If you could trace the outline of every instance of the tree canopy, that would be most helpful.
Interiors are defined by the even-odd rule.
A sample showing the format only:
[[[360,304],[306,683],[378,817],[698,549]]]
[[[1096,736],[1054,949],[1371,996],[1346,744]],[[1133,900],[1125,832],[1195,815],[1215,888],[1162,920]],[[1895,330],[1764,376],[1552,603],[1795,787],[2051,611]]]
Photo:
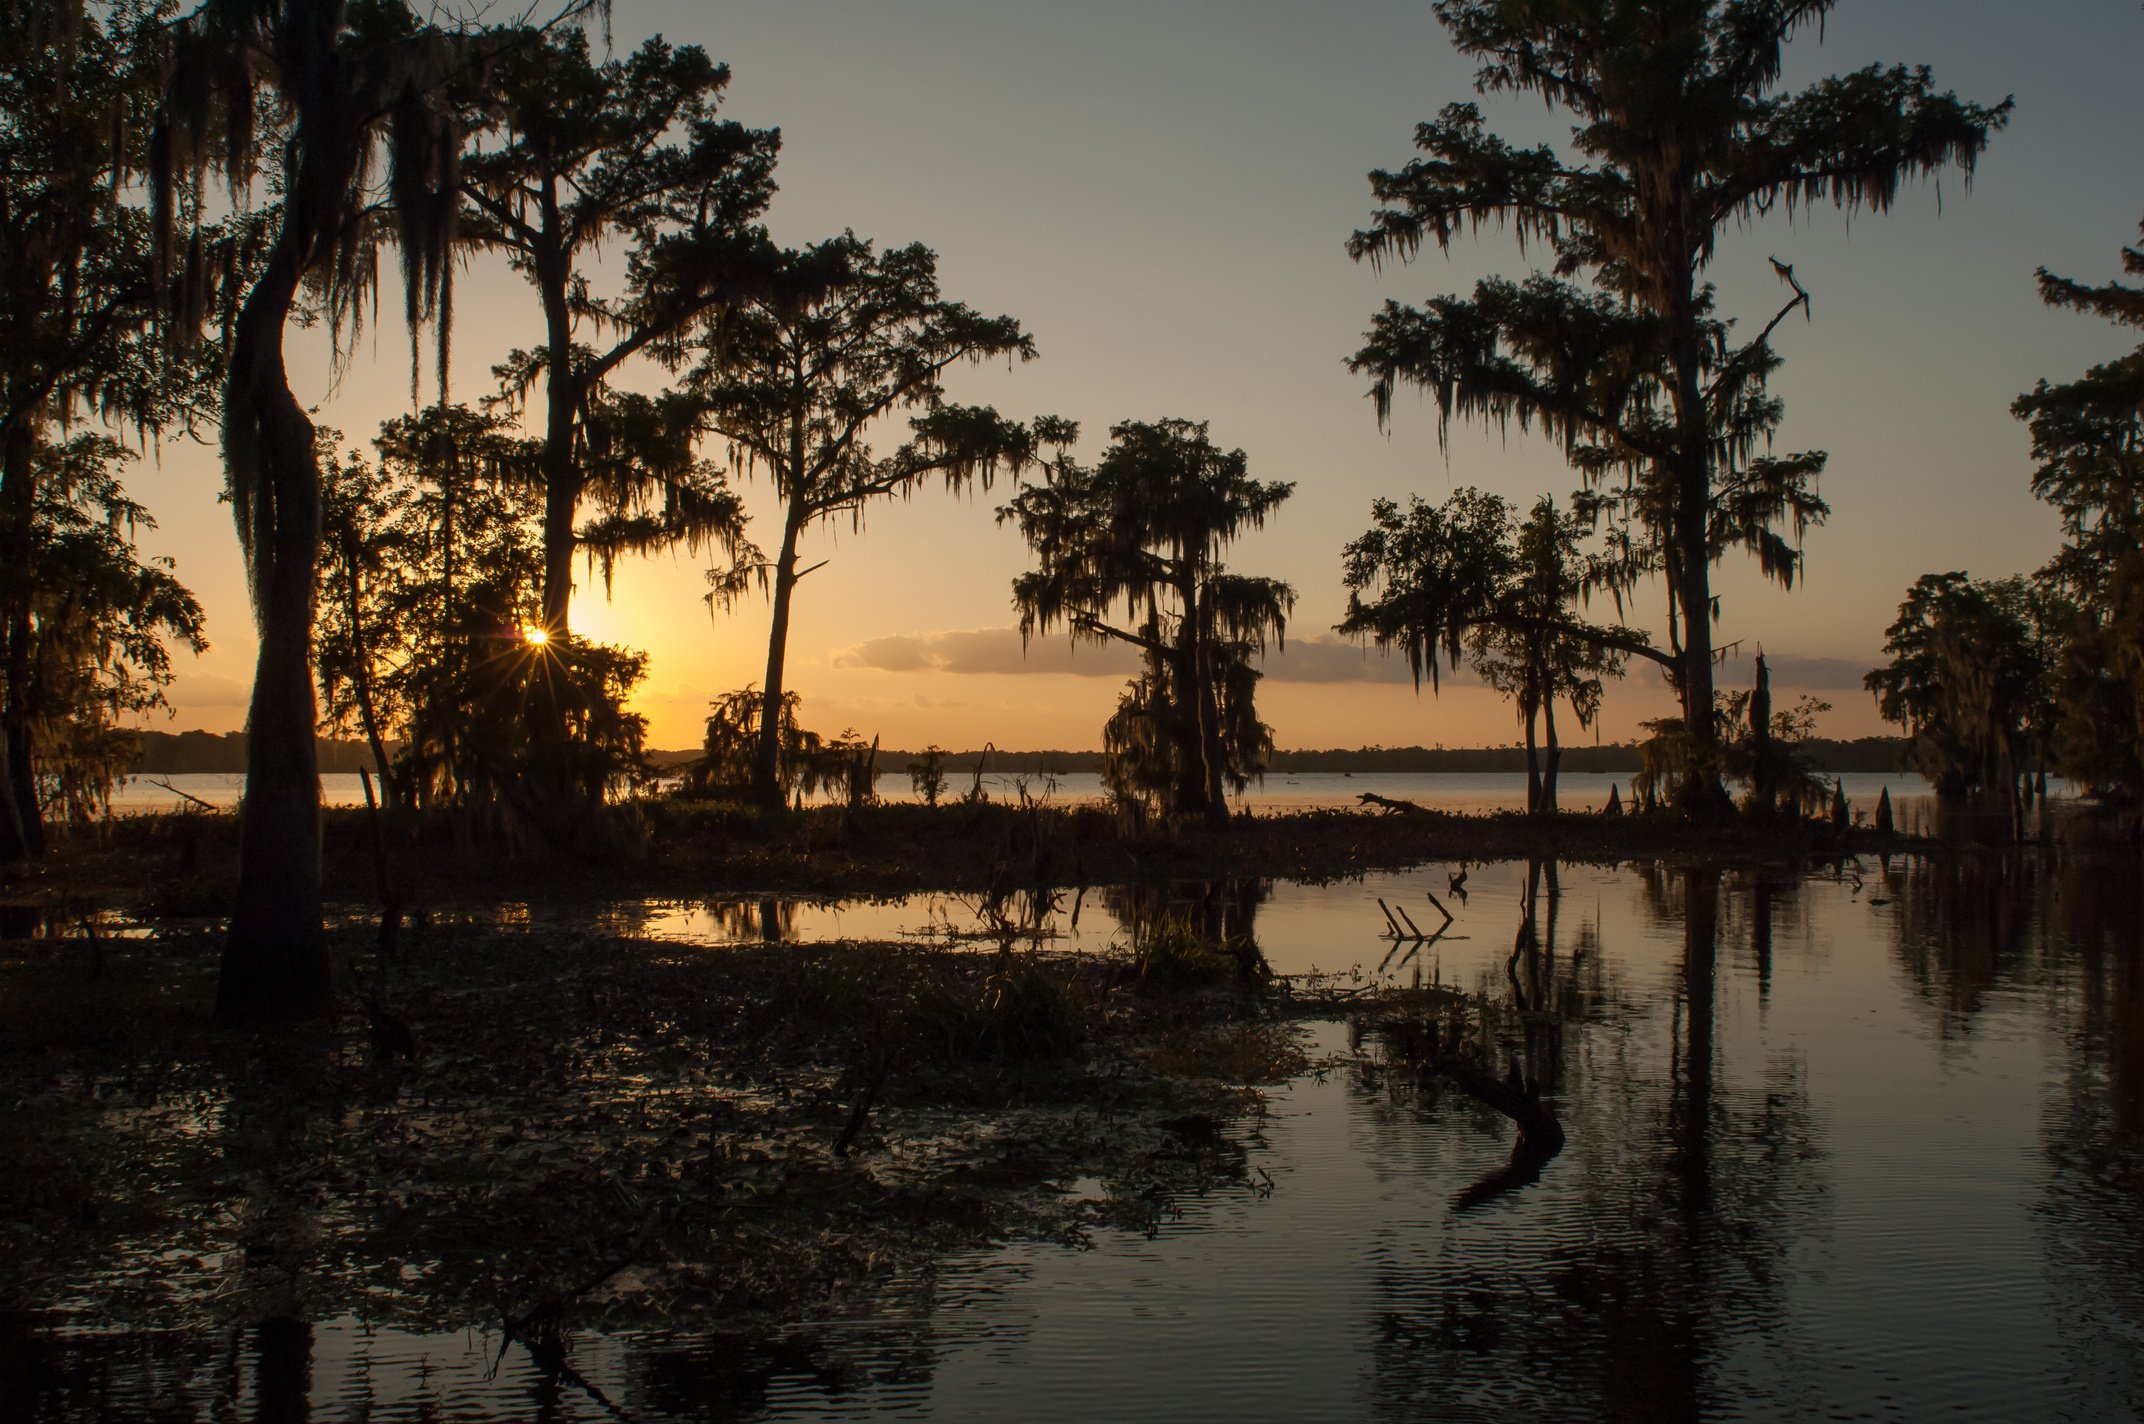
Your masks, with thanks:
[[[711,572],[711,602],[720,607],[744,592],[751,577],[771,586],[772,616],[752,794],[773,806],[782,800],[781,739],[786,694],[785,663],[792,600],[797,583],[824,563],[799,568],[802,536],[815,524],[842,517],[859,530],[873,501],[907,496],[932,478],[955,490],[975,481],[988,488],[1001,464],[1025,459],[1028,433],[990,409],[946,405],[941,377],[953,366],[996,357],[1026,362],[1036,354],[1032,340],[1011,316],[987,317],[940,294],[935,253],[919,244],[885,250],[851,234],[781,254],[767,286],[749,295],[705,337],[693,387],[708,422],[746,472],[767,477],[782,507],[782,538],[771,564]],[[909,440],[888,456],[874,456],[867,438],[880,421],[911,412]]]
[[[1588,622],[1577,609],[1598,569],[1580,551],[1587,521],[1543,497],[1523,522],[1515,521],[1507,500],[1466,486],[1435,507],[1413,497],[1405,511],[1388,499],[1372,504],[1372,527],[1343,551],[1343,581],[1349,592],[1348,612],[1336,630],[1405,655],[1418,689],[1426,673],[1434,690],[1443,664],[1457,668],[1464,652],[1490,686],[1512,698],[1527,739],[1530,810],[1554,810],[1559,754],[1554,705],[1567,701],[1582,726],[1591,726],[1603,695],[1602,678],[1619,675],[1627,655],[1670,662],[1638,629]],[[1545,715],[1549,751],[1545,770],[1536,755],[1536,723]]]
[[[655,36],[623,59],[593,60],[585,33],[570,28],[521,36],[500,56],[485,107],[489,122],[460,166],[464,241],[503,253],[536,290],[545,323],[541,347],[512,353],[497,371],[515,403],[540,386],[545,396],[539,467],[543,483],[543,624],[555,644],[568,640],[574,555],[585,550],[608,574],[617,557],[675,545],[742,550],[744,516],[719,469],[696,455],[700,409],[681,390],[646,396],[620,389],[615,380],[629,361],[641,355],[676,365],[686,357],[688,339],[766,276],[773,259],[759,220],[771,196],[779,135],[717,118],[730,73],[697,46],[673,46]],[[607,248],[623,249],[623,291],[609,298],[590,280],[589,265]],[[592,500],[595,518],[578,524],[579,509]]]
[[[37,582],[30,603],[21,711],[31,733],[36,803],[78,822],[105,809],[114,785],[127,772],[135,744],[129,723],[146,712],[167,707],[163,691],[172,681],[171,648],[205,651],[204,618],[199,602],[177,578],[169,559],[144,559],[135,550],[135,533],[155,524],[145,508],[125,494],[117,472],[132,454],[109,437],[84,432],[38,449],[37,498],[30,566]]]
[[[162,91],[159,11],[131,2],[91,8],[77,0],[0,2],[0,862],[41,849],[44,794],[63,773],[39,769],[54,687],[31,685],[50,650],[41,631],[53,591],[84,570],[45,566],[58,528],[86,509],[44,481],[81,468],[82,448],[64,452],[70,426],[86,418],[141,436],[193,426],[213,412],[218,321],[247,270],[254,231],[244,220],[195,221],[184,256],[160,264],[149,214],[128,199],[129,183],[151,162],[151,118]],[[139,515],[141,509],[101,477],[71,485],[95,504],[108,496]],[[194,194],[179,198],[200,217]],[[114,528],[142,527],[139,516]]]
[[[1911,740],[1909,756],[1941,794],[1983,797],[2005,811],[2016,808],[2018,778],[2030,769],[2034,734],[2046,728],[2050,638],[2056,615],[2032,581],[2019,578],[1978,582],[1959,572],[1925,575],[1912,586],[1885,638],[1889,665],[1869,672],[1863,681],[1878,697],[1881,716],[1903,728]]]
[[[2065,632],[2057,675],[2063,713],[2058,745],[2063,770],[2086,784],[2144,794],[2144,344],[2065,383],[2040,382],[2012,405],[2013,413],[2029,424],[2036,467],[2031,488],[2061,515],[2065,543],[2043,574],[2076,608]],[[2144,287],[2112,282],[2091,287],[2040,269],[2037,277],[2047,304],[2099,316],[2120,326],[2144,329]],[[2144,247],[2125,247],[2120,258],[2125,275],[2144,278]]]
[[[1272,747],[1271,733],[1255,714],[1256,657],[1283,638],[1295,591],[1280,580],[1230,573],[1220,556],[1241,533],[1260,526],[1293,491],[1293,484],[1252,480],[1243,450],[1223,451],[1212,443],[1205,423],[1174,419],[1112,426],[1110,447],[1091,468],[1066,454],[1078,427],[1057,419],[1036,422],[1037,444],[1059,450],[1000,512],[1035,550],[1040,567],[1014,581],[1023,640],[1064,627],[1076,641],[1125,643],[1139,650],[1145,663],[1104,730],[1105,780],[1124,799],[1150,801],[1167,815],[1227,818],[1225,785],[1239,790],[1262,771]]]
[[[1973,104],[1936,90],[1928,69],[1877,65],[1790,93],[1776,92],[1789,40],[1833,7],[1825,0],[1442,0],[1435,10],[1461,52],[1477,59],[1481,92],[1532,94],[1575,118],[1571,157],[1546,146],[1519,149],[1491,132],[1478,105],[1453,103],[1415,133],[1422,158],[1370,176],[1378,211],[1348,245],[1357,260],[1411,259],[1425,241],[1447,250],[1457,235],[1491,225],[1548,249],[1554,272],[1479,281],[1470,297],[1442,296],[1418,308],[1388,302],[1350,365],[1367,376],[1381,421],[1401,384],[1428,390],[1441,416],[1542,428],[1585,478],[1590,512],[1624,519],[1622,586],[1658,573],[1668,586],[1668,639],[1702,801],[1717,798],[1712,564],[1737,547],[1755,554],[1767,575],[1791,584],[1804,531],[1828,512],[1815,491],[1822,453],[1771,454],[1784,407],[1765,388],[1780,359],[1771,342],[1782,319],[1811,298],[1780,265],[1795,294],[1750,341],[1736,343],[1707,278],[1725,228],[1808,203],[1885,210],[1907,180],[1955,166],[1968,172],[2011,106]]]

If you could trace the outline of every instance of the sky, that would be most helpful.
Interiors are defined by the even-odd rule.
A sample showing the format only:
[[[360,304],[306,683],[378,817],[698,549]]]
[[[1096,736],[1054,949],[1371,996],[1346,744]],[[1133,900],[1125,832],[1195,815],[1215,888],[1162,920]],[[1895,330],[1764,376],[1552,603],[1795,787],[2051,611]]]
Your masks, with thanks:
[[[1268,657],[1258,705],[1281,747],[1508,744],[1519,734],[1508,704],[1464,676],[1418,693],[1400,661],[1340,640],[1340,549],[1367,526],[1370,502],[1481,485],[1523,506],[1577,481],[1540,436],[1455,425],[1441,448],[1432,404],[1403,393],[1385,430],[1345,362],[1385,298],[1417,303],[1532,264],[1493,230],[1380,272],[1348,260],[1343,242],[1372,212],[1366,172],[1407,162],[1414,124],[1472,93],[1472,65],[1451,49],[1425,0],[1081,0],[615,0],[611,30],[620,53],[656,32],[731,65],[727,117],[783,132],[771,233],[790,246],[842,232],[936,249],[944,295],[1023,322],[1040,359],[956,370],[950,398],[1078,420],[1091,459],[1114,422],[1179,417],[1209,422],[1215,443],[1246,451],[1253,476],[1296,486],[1276,517],[1230,549],[1232,568],[1287,579],[1299,595],[1284,651]],[[1890,212],[1780,211],[1727,234],[1709,275],[1745,334],[1763,325],[1785,297],[1767,257],[1790,263],[1813,296],[1811,319],[1781,326],[1782,450],[1828,450],[1829,524],[1808,534],[1805,576],[1787,593],[1732,555],[1717,573],[1724,686],[1745,685],[1761,648],[1781,704],[1804,692],[1833,704],[1818,731],[1851,737],[1884,731],[1861,684],[1908,584],[1924,572],[1963,569],[1980,578],[2032,571],[2057,547],[2056,519],[2029,495],[2029,442],[2008,404],[2040,378],[2063,380],[2134,345],[2110,325],[2039,304],[2033,269],[2104,282],[2144,214],[2144,152],[2133,85],[2144,20],[2136,0],[1848,0],[1790,50],[1789,86],[1879,61],[1921,63],[1964,98],[2018,103],[1969,186],[1956,174],[1906,190]],[[1009,585],[1031,562],[1015,530],[995,522],[1004,482],[967,498],[932,490],[870,510],[865,529],[815,532],[804,556],[829,562],[799,587],[787,665],[805,725],[906,747],[1094,748],[1130,665],[1113,651],[1018,638]],[[656,748],[697,746],[710,698],[762,679],[769,616],[763,600],[711,615],[700,561],[668,554],[620,568],[610,594],[584,569],[572,616],[578,632],[647,650],[650,672],[636,700]],[[130,482],[162,524],[143,544],[170,557],[207,608],[210,652],[180,659],[169,729],[242,727],[256,643],[215,448],[168,441]],[[319,420],[359,444],[409,405],[407,340],[384,293],[381,316],[338,370],[319,327],[289,332],[293,387]],[[482,395],[493,362],[540,331],[532,291],[495,259],[475,258],[457,277],[456,396]],[[1643,667],[1609,690],[1598,734],[1616,741],[1673,706],[1657,675]],[[1569,121],[1534,100],[1480,99],[1495,129],[1515,142],[1566,142]],[[746,476],[740,485],[763,545],[779,537],[771,490]],[[1626,617],[1665,639],[1663,591],[1650,586]]]

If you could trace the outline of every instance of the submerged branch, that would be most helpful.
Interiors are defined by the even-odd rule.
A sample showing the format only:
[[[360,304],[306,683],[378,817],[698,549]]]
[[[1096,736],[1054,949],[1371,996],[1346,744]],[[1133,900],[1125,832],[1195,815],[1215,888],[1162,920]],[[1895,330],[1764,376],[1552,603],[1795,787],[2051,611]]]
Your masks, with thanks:
[[[1454,1196],[1453,1210],[1468,1211],[1538,1181],[1545,1166],[1563,1150],[1566,1138],[1560,1122],[1540,1101],[1538,1090],[1533,1084],[1498,1079],[1473,1064],[1447,1061],[1440,1070],[1465,1093],[1513,1121],[1519,1130],[1509,1161]]]

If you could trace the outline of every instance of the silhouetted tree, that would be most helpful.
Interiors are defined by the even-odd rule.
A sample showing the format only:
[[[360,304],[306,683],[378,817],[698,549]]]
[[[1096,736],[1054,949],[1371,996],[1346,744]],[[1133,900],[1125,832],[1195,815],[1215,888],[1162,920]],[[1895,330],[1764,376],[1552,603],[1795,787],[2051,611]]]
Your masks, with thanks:
[[[1815,490],[1824,455],[1769,453],[1784,407],[1765,387],[1780,361],[1770,337],[1787,313],[1809,301],[1785,266],[1779,270],[1797,294],[1749,343],[1735,344],[1705,276],[1724,228],[1762,216],[1780,201],[1888,208],[1904,178],[1972,165],[2011,106],[1981,107],[1935,91],[1926,68],[1874,67],[1777,95],[1786,41],[1834,7],[1829,0],[1442,0],[1435,9],[1460,51],[1480,60],[1479,90],[1530,93],[1575,116],[1575,163],[1546,146],[1520,150],[1489,132],[1477,106],[1453,103],[1415,134],[1424,157],[1370,179],[1380,211],[1349,243],[1357,259],[1411,258],[1426,239],[1446,249],[1456,234],[1491,222],[1550,248],[1556,275],[1479,281],[1471,297],[1443,296],[1418,309],[1387,302],[1351,366],[1370,375],[1381,421],[1402,383],[1434,395],[1441,415],[1542,426],[1584,475],[1596,509],[1628,519],[1624,583],[1659,572],[1669,591],[1669,638],[1693,771],[1684,790],[1697,804],[1719,804],[1710,567],[1734,547],[1754,553],[1766,574],[1788,585],[1800,566],[1800,535],[1828,512]]]
[[[755,571],[771,582],[772,618],[752,790],[763,806],[782,804],[780,710],[784,705],[786,648],[795,586],[825,561],[799,568],[800,539],[811,526],[843,515],[858,530],[870,503],[910,493],[934,476],[955,490],[974,480],[988,488],[1000,461],[1023,459],[1027,434],[988,409],[945,406],[941,378],[953,365],[998,356],[1031,360],[1034,344],[1011,316],[986,317],[940,295],[934,252],[918,244],[877,254],[869,242],[848,234],[807,248],[782,252],[772,280],[726,316],[706,342],[694,385],[710,425],[729,445],[746,471],[765,473],[782,505],[782,539],[772,565]],[[865,437],[880,419],[912,410],[912,439],[887,457],[873,457]],[[711,603],[723,604],[743,591],[742,570],[710,572]]]
[[[528,790],[539,779],[563,778],[589,802],[639,775],[644,722],[622,706],[644,663],[637,652],[576,640],[562,648],[544,634],[541,609],[542,527],[538,446],[515,435],[501,418],[456,406],[389,421],[375,443],[377,462],[353,455],[330,467],[323,510],[328,554],[323,570],[318,662],[328,718],[365,733],[394,801],[458,812],[467,828],[505,832],[516,816],[545,812]],[[564,758],[542,740],[547,727],[572,732]]]
[[[833,791],[852,803],[868,798],[871,789],[868,763],[858,755],[871,750],[851,729],[832,739],[800,726],[797,715],[801,700],[793,691],[784,697],[775,728],[778,745],[777,784],[783,797]],[[719,797],[748,798],[754,794],[753,779],[761,744],[760,719],[767,714],[766,700],[756,688],[747,687],[715,699],[710,705],[701,758],[687,769],[685,785],[689,792]]]
[[[1891,664],[1867,673],[1864,683],[1878,697],[1881,716],[1903,728],[1911,740],[1908,756],[1940,795],[1986,797],[2005,812],[2017,810],[2018,777],[2026,768],[2032,729],[2046,720],[2051,639],[2050,623],[2040,592],[2024,579],[1976,581],[1956,572],[1922,576],[1910,589],[1883,645]]]
[[[2081,378],[2054,386],[2043,380],[2013,404],[2013,413],[2029,423],[2035,460],[2034,492],[2061,513],[2066,543],[2044,573],[2075,603],[2077,615],[2066,630],[2058,680],[2062,711],[2058,751],[2064,773],[2100,788],[2144,792],[2144,344],[2134,351],[2090,369]],[[2046,303],[2095,314],[2122,326],[2144,329],[2144,288],[2113,282],[2093,288],[2042,270],[2037,274]],[[2123,248],[2122,267],[2129,276],[2144,276],[2144,248]]]
[[[272,236],[233,322],[223,403],[223,455],[260,635],[249,717],[247,788],[240,828],[240,877],[218,989],[219,1016],[260,1020],[294,1019],[327,1011],[330,979],[321,915],[313,640],[322,482],[313,423],[290,389],[282,341],[303,293],[325,316],[338,349],[352,333],[376,281],[378,245],[391,237],[402,255],[409,325],[437,314],[438,360],[444,366],[467,87],[499,39],[422,22],[402,0],[206,0],[172,30],[171,87],[151,141],[153,184],[161,229],[176,221],[174,197],[216,168],[238,194],[253,175],[261,139],[256,117],[273,115]]]
[[[779,135],[716,119],[730,72],[695,46],[672,46],[654,37],[624,60],[593,61],[585,34],[570,30],[528,37],[505,54],[494,70],[494,128],[461,163],[461,187],[471,206],[464,237],[505,253],[540,295],[546,332],[540,348],[512,353],[499,373],[516,399],[540,386],[546,395],[540,447],[543,507],[542,626],[555,647],[568,640],[573,557],[584,550],[609,570],[616,557],[681,543],[696,550],[709,541],[734,553],[742,542],[743,512],[719,469],[697,458],[698,405],[680,390],[650,396],[618,390],[613,378],[636,355],[679,363],[691,335],[765,276],[772,256],[758,220],[771,196]],[[615,299],[601,295],[582,266],[606,247],[624,249],[624,291]],[[582,505],[593,502],[595,518],[579,524]]]
[[[1060,450],[998,515],[1016,523],[1042,565],[1014,582],[1023,640],[1065,626],[1075,641],[1122,642],[1141,650],[1146,669],[1129,686],[1104,731],[1104,780],[1123,798],[1156,801],[1165,815],[1227,819],[1225,784],[1239,790],[1263,770],[1272,748],[1270,731],[1255,715],[1256,656],[1281,637],[1296,594],[1284,581],[1227,572],[1220,555],[1243,530],[1260,527],[1294,485],[1250,479],[1243,450],[1223,452],[1210,441],[1206,423],[1166,420],[1113,426],[1110,447],[1094,467],[1079,466],[1065,451],[1077,438],[1077,427],[1062,421],[1037,422],[1037,440]],[[1110,622],[1120,608],[1131,626]]]
[[[150,118],[163,84],[155,9],[132,1],[91,7],[78,0],[0,0],[0,398],[0,861],[17,859],[43,846],[39,752],[53,723],[57,685],[31,686],[52,652],[46,618],[61,585],[84,570],[44,568],[40,555],[86,553],[79,543],[54,544],[57,530],[110,494],[138,516],[109,477],[109,451],[90,461],[106,472],[75,485],[89,506],[43,488],[43,476],[82,471],[86,445],[67,448],[66,427],[87,416],[142,436],[185,424],[213,409],[217,347],[201,333],[241,273],[244,223],[196,224],[193,242],[159,279],[152,225],[129,180],[149,161]],[[104,714],[87,705],[77,711],[94,722]]]
[[[1762,653],[1756,657],[1756,678],[1751,690],[1718,694],[1719,720],[1723,730],[1722,766],[1728,776],[1749,786],[1744,808],[1751,815],[1762,819],[1782,810],[1801,817],[1821,816],[1835,787],[1816,774],[1815,764],[1804,748],[1815,735],[1816,719],[1832,705],[1804,693],[1790,707],[1774,708],[1770,692],[1769,673]]]
[[[922,752],[917,759],[910,761],[907,767],[913,790],[922,797],[927,806],[936,807],[944,790],[947,779],[944,767],[945,751],[933,743]]]
[[[1600,704],[1604,677],[1620,675],[1627,654],[1669,662],[1637,629],[1588,623],[1577,610],[1592,569],[1579,548],[1587,521],[1558,511],[1552,498],[1539,499],[1524,524],[1515,524],[1507,501],[1467,486],[1436,507],[1412,498],[1405,513],[1391,500],[1372,504],[1373,527],[1343,550],[1343,580],[1349,591],[1348,613],[1336,630],[1405,653],[1418,689],[1425,673],[1436,688],[1440,657],[1455,668],[1466,651],[1486,682],[1513,700],[1526,737],[1530,812],[1553,813],[1560,756],[1554,705],[1568,701],[1581,726],[1591,726]],[[1535,727],[1545,717],[1547,741],[1544,767]]]
[[[166,705],[162,690],[171,682],[170,644],[205,650],[202,610],[165,559],[144,560],[135,551],[136,530],[155,527],[146,510],[126,496],[115,471],[132,455],[111,438],[85,433],[39,448],[35,473],[38,495],[30,564],[37,582],[31,602],[20,713],[29,729],[37,807],[76,821],[105,808],[112,788],[132,763],[137,739],[124,723]]]

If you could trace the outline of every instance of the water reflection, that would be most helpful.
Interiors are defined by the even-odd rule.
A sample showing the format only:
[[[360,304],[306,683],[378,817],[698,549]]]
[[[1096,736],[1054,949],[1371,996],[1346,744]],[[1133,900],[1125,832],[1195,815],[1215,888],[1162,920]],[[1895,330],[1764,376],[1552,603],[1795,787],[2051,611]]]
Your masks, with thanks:
[[[1094,889],[1012,888],[961,894],[922,894],[846,900],[785,896],[719,897],[687,902],[638,902],[615,905],[607,914],[608,927],[616,933],[702,945],[896,940],[1095,952],[1133,943],[1162,923],[1176,923],[1208,944],[1257,949],[1256,919],[1259,907],[1273,898],[1275,881],[1252,877],[1217,881],[1164,882]]]
[[[1399,1419],[1522,1410],[1559,1418],[1680,1419],[1720,1412],[1714,1367],[1731,1338],[1769,1331],[1784,1314],[1784,1255],[1819,1201],[1807,1092],[1791,1065],[1768,1065],[1746,1090],[1721,1082],[1717,980],[1723,897],[1718,870],[1650,871],[1641,882],[1644,913],[1680,938],[1680,955],[1664,1002],[1638,1000],[1636,985],[1604,973],[1599,924],[1588,919],[1563,943],[1561,876],[1553,863],[1528,865],[1501,996],[1490,980],[1487,1033],[1562,1106],[1572,1145],[1535,1195],[1509,1199],[1504,1231],[1457,1229],[1425,1238],[1408,1228],[1383,1230],[1373,1253],[1376,1287],[1368,1312],[1378,1414]],[[1725,898],[1745,916],[1728,928],[1754,940],[1769,934],[1770,912],[1791,882]],[[1628,1057],[1643,1029],[1666,1039],[1665,1078],[1640,1070]],[[1457,1205],[1474,1206],[1512,1187],[1508,1168],[1461,1194]],[[1401,1135],[1430,1123],[1378,1116],[1381,1131]],[[1411,1157],[1406,1143],[1380,1144],[1396,1163]],[[1358,1087],[1364,1094],[1390,1091],[1381,1075]],[[1587,1024],[1624,1026],[1603,1043]]]
[[[1911,860],[1884,867],[1881,880],[1871,882],[1870,904],[1879,905],[1890,899],[1896,920],[1895,950],[1933,1014],[1937,1033],[1946,1040],[1969,1032],[1989,992],[2026,972],[2036,944],[2031,928],[2044,868],[2041,856],[1989,851],[1934,860]],[[1872,893],[1879,884],[1886,895]]]
[[[2144,1407],[2144,879],[2137,863],[2022,851],[1805,867],[1604,869],[1542,862],[1475,866],[1454,923],[1392,975],[1464,991],[1484,1059],[1555,1109],[1568,1142],[1528,1180],[1509,1175],[1513,1125],[1444,1083],[1365,1061],[1291,1084],[1247,1136],[1274,1193],[1187,1194],[1146,1233],[1102,1231],[1083,1254],[1037,1244],[950,1256],[880,1297],[863,1317],[784,1334],[574,1336],[550,1364],[493,1336],[409,1335],[267,1309],[233,1337],[187,1333],[52,1337],[22,1320],[0,1331],[9,1385],[54,1419],[141,1416],[160,1398],[170,1418],[606,1418],[821,1419],[904,1411],[941,1417],[1790,1419],[1818,1416],[2115,1419]],[[1376,899],[1419,907],[1447,884],[1440,868],[1323,887],[1265,883],[1097,891],[1056,902],[829,907],[748,901],[725,933],[808,937],[819,914],[982,937],[999,923],[1058,942],[1106,943],[1171,918],[1216,939],[1252,938],[1280,973],[1321,967],[1370,980],[1392,949]],[[246,1150],[264,1168],[276,1136],[264,1126]]]

